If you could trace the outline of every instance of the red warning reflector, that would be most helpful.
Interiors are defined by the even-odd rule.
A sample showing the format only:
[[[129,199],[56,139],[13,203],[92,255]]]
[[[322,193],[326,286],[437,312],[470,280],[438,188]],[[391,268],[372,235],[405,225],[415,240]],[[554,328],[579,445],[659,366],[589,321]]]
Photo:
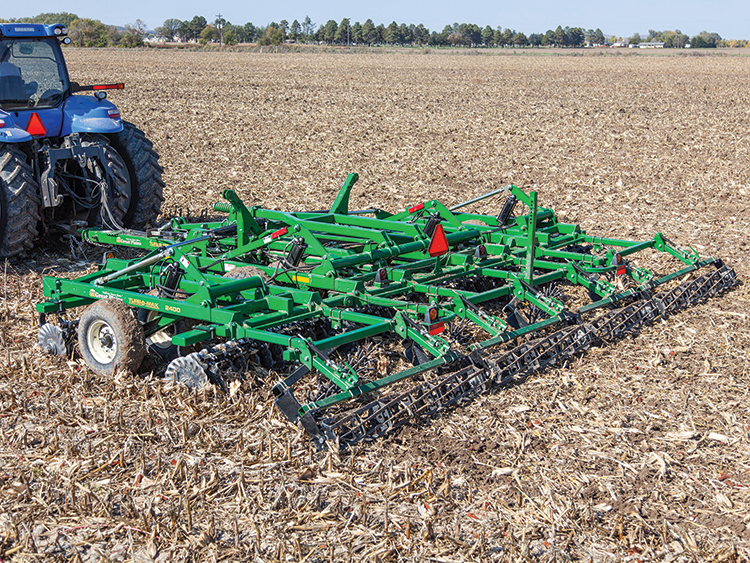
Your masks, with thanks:
[[[286,234],[288,230],[287,227],[284,227],[280,229],[271,234],[271,239],[275,239]]]
[[[421,210],[424,209],[424,204],[419,204],[412,207],[408,208],[408,213],[411,214]]]
[[[616,274],[617,276],[621,276],[626,274],[626,266],[624,265],[622,265],[617,267]]]
[[[439,334],[443,332],[445,327],[445,323],[443,321],[430,325],[429,326],[429,334],[431,335],[435,335]]]
[[[48,132],[42,121],[38,113],[32,113],[27,124],[26,129],[27,132],[34,136],[43,136]]]
[[[433,235],[428,248],[429,255],[432,257],[443,255],[448,252],[448,242],[442,225],[438,224],[435,228]]]
[[[124,83],[118,83],[114,84],[106,84],[96,85],[92,86],[92,89],[96,91],[98,90],[119,89],[124,89]]]

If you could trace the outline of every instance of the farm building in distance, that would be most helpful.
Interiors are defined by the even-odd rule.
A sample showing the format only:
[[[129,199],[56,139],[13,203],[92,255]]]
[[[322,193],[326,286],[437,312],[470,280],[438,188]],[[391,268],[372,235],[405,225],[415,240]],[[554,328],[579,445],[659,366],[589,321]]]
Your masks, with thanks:
[[[665,44],[664,42],[643,42],[633,46],[638,47],[643,49],[656,48],[664,48]]]

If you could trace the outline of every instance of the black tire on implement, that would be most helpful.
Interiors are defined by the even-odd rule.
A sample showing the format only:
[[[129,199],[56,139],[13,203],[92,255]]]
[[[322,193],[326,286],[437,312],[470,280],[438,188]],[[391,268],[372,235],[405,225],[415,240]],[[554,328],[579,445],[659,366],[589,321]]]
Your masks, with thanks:
[[[25,155],[16,145],[6,144],[0,144],[0,258],[7,258],[18,255],[22,255],[32,248],[34,242],[38,235],[37,227],[40,219],[39,214],[40,203],[39,194],[39,188],[30,165],[26,161]]]
[[[124,216],[123,221],[124,226],[139,229],[145,227],[148,223],[154,225],[161,209],[164,183],[162,179],[163,168],[158,163],[159,157],[154,149],[151,141],[146,138],[145,133],[130,123],[123,120],[123,131],[119,133],[108,136],[111,146],[115,149],[126,165],[130,183],[130,197],[129,206]]]
[[[142,363],[146,350],[143,329],[133,314],[131,308],[118,299],[104,299],[95,302],[88,307],[81,316],[78,327],[78,346],[84,361],[96,372],[105,375],[111,375],[118,369],[136,372]]]

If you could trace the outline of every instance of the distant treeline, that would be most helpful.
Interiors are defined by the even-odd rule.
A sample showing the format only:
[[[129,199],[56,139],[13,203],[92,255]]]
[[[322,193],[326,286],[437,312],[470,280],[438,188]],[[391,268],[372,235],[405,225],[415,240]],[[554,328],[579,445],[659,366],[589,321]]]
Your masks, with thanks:
[[[132,24],[128,24],[122,28],[112,25],[105,25],[99,20],[85,18],[66,12],[58,13],[43,13],[34,17],[22,18],[0,19],[0,23],[11,23],[18,22],[29,23],[52,24],[60,23],[68,26],[68,33],[72,43],[77,46],[90,47],[106,47],[110,46],[133,47],[141,46],[147,34],[146,24],[141,19]]]
[[[338,22],[330,20],[320,26],[306,16],[302,22],[282,20],[263,26],[256,26],[249,22],[242,25],[235,25],[227,21],[219,13],[212,23],[202,16],[194,16],[191,20],[167,19],[155,31],[155,38],[166,41],[194,42],[201,44],[217,43],[221,45],[234,45],[238,43],[257,43],[261,45],[278,45],[282,43],[320,43],[332,45],[385,45],[449,47],[575,47],[653,43],[663,43],[665,48],[686,48],[747,47],[749,42],[745,40],[724,40],[718,34],[703,31],[692,38],[678,30],[670,31],[649,30],[646,38],[637,33],[627,38],[611,36],[607,38],[601,30],[559,26],[554,30],[529,35],[509,28],[484,26],[466,23],[447,25],[440,31],[431,31],[423,25],[389,23],[376,25],[370,18],[362,24],[345,18]],[[62,23],[67,25],[73,44],[86,47],[121,46],[130,47],[142,45],[149,35],[145,22],[139,20],[122,28],[104,25],[101,21],[85,18],[66,12],[41,14],[32,18],[21,18],[9,21],[40,23]]]

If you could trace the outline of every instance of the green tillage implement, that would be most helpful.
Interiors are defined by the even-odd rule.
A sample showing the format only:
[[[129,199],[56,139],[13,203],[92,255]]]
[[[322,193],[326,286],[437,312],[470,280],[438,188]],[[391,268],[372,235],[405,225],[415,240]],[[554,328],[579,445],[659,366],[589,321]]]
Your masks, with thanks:
[[[223,221],[192,223],[181,217],[152,232],[85,230],[84,239],[99,245],[117,245],[148,250],[146,257],[126,260],[110,257],[94,272],[76,279],[44,278],[45,301],[36,306],[41,315],[40,345],[51,352],[64,353],[76,332],[81,353],[92,368],[102,373],[138,369],[148,343],[158,343],[165,357],[175,357],[166,369],[166,377],[196,387],[210,383],[224,388],[229,378],[241,378],[251,360],[285,375],[273,388],[278,408],[293,422],[301,423],[320,448],[330,439],[343,446],[380,436],[415,417],[433,414],[498,384],[515,381],[591,347],[636,332],[641,326],[724,291],[737,283],[734,271],[715,258],[701,259],[695,251],[680,249],[659,233],[643,243],[589,236],[577,225],[558,222],[553,210],[537,206],[537,195],[511,185],[449,208],[435,200],[393,214],[378,209],[349,211],[349,195],[358,175],[350,173],[329,211],[285,212],[246,206],[231,189],[213,209],[228,216]],[[635,255],[650,248],[678,265],[665,273],[634,264]],[[502,192],[508,195],[499,215],[463,213],[462,208]],[[46,324],[48,316],[89,304],[79,320]],[[203,341],[206,348],[183,356],[178,353]],[[703,275],[692,274],[708,266]]]

